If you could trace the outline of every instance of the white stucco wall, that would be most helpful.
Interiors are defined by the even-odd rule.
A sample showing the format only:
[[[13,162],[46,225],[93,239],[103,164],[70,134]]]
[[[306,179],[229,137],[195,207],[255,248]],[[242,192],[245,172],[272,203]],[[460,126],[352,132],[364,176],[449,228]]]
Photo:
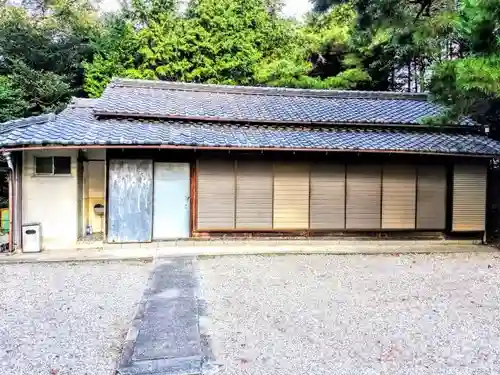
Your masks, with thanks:
[[[42,249],[63,249],[75,246],[78,238],[78,197],[77,174],[77,150],[48,150],[44,151],[24,151],[23,157],[22,204],[22,223],[41,223],[42,243]],[[71,176],[35,176],[34,161],[35,156],[43,157],[54,156],[71,156]]]

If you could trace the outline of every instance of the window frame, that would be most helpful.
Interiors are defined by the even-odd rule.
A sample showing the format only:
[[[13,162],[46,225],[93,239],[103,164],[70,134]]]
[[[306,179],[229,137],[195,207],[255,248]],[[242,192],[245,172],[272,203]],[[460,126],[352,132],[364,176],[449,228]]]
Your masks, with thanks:
[[[35,176],[67,176],[72,176],[71,167],[72,157],[70,156],[34,156],[34,166],[33,170]],[[55,173],[55,158],[65,158],[69,159],[69,173]],[[51,173],[38,173],[37,170],[37,159],[48,159],[50,158],[51,159],[52,171]]]

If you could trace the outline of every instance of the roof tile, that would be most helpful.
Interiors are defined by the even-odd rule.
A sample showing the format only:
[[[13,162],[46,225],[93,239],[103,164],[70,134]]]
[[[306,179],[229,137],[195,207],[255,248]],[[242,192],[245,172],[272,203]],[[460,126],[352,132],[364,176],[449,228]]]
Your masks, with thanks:
[[[428,101],[425,94],[378,92],[316,90],[210,85],[153,81],[129,80],[120,79],[112,82],[106,89],[96,106],[96,114],[114,116],[119,115],[126,116],[186,119],[196,119],[272,123],[299,123],[316,124],[349,123],[358,124],[362,123],[419,125],[427,117],[439,115],[443,111],[442,107]],[[473,120],[463,119],[461,125],[474,125]]]
[[[95,119],[91,106],[72,107],[66,108],[54,121],[34,122],[28,126],[24,126],[13,129],[1,143],[5,146],[15,146],[33,144],[98,145],[106,144],[115,145],[135,144],[251,148],[311,149],[361,151],[393,151],[461,154],[468,155],[500,155],[500,143],[483,135],[475,134],[449,133],[427,130],[407,130],[392,128],[309,126],[261,125],[242,123],[219,123],[188,121],[124,119]]]

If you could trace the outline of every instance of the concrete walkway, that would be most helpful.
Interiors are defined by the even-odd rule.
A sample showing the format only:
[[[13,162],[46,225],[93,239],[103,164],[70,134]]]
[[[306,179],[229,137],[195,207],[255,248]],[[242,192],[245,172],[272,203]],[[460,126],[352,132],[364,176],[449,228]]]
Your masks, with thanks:
[[[467,240],[390,240],[356,239],[302,239],[288,240],[284,239],[254,240],[173,241],[169,242],[156,242],[144,244],[108,244],[98,248],[75,249],[44,251],[37,253],[28,253],[0,254],[0,263],[89,261],[138,260],[151,261],[160,257],[191,256],[243,255],[256,254],[376,254],[399,253],[445,253],[498,251],[493,247],[481,245],[479,241]]]
[[[161,260],[156,263],[134,320],[127,336],[123,351],[117,367],[117,374],[124,375],[137,375],[141,374],[156,375],[193,375],[202,374],[203,352],[198,324],[199,320],[198,305],[196,296],[197,282],[194,273],[192,258],[177,258],[169,260]]]

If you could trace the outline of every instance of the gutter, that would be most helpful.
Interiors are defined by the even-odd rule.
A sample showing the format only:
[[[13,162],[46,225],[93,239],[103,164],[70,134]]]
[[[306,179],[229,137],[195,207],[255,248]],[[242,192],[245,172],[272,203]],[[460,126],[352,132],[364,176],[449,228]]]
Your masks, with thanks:
[[[9,247],[7,251],[12,252],[14,247],[13,244],[13,228],[14,196],[13,184],[14,174],[14,166],[12,161],[10,152],[1,152],[6,159],[9,170],[9,187],[8,185],[9,192],[9,205],[8,209],[9,215],[9,228],[8,241]]]
[[[497,154],[470,154],[454,153],[409,151],[397,150],[379,150],[375,149],[367,150],[345,149],[311,148],[261,147],[246,147],[224,146],[196,146],[174,145],[144,145],[136,144],[116,145],[104,144],[98,145],[94,144],[88,145],[78,145],[72,144],[70,145],[25,146],[1,148],[0,152],[7,153],[14,151],[59,150],[90,149],[153,149],[207,151],[237,151],[274,152],[278,151],[287,152],[295,152],[352,153],[369,153],[418,155],[441,156],[477,158],[487,158],[489,159],[499,157]]]

